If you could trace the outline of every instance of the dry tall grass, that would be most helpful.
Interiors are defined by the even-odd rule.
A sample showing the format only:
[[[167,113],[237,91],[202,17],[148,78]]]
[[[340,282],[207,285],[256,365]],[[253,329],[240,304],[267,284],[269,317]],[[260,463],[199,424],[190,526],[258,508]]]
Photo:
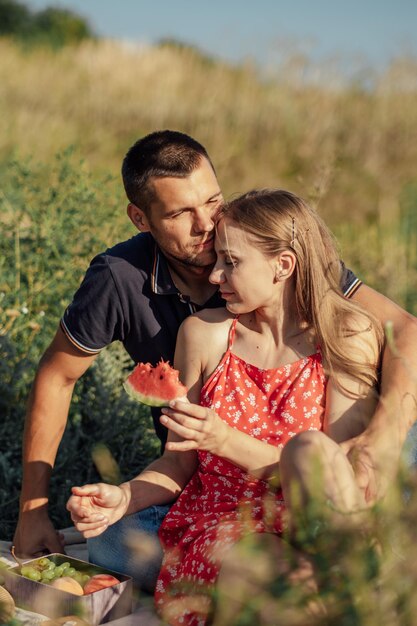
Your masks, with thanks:
[[[415,176],[417,123],[417,62],[404,60],[393,65],[380,80],[375,89],[367,91],[352,85],[343,88],[308,86],[279,71],[274,79],[265,80],[250,66],[233,67],[206,59],[194,51],[160,47],[128,48],[114,42],[87,43],[77,48],[65,48],[56,53],[41,49],[26,53],[5,39],[0,42],[1,136],[0,153],[4,155],[16,148],[46,158],[70,143],[80,146],[83,155],[95,165],[118,169],[121,156],[132,140],[155,128],[173,127],[191,133],[209,147],[228,193],[266,184],[296,185],[305,192],[320,197],[328,209],[351,218],[392,213],[391,203],[406,182]]]

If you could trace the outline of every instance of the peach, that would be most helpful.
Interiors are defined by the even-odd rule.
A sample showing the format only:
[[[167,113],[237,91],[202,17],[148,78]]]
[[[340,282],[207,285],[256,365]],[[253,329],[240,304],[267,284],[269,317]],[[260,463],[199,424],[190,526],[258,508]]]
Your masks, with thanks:
[[[84,589],[84,595],[89,594],[104,588],[112,586],[121,582],[115,577],[111,575],[105,574],[98,574],[91,577],[89,581],[85,584]]]
[[[83,595],[84,591],[81,585],[74,579],[68,576],[62,576],[62,577],[55,579],[51,582],[51,586],[62,591],[65,591],[77,595]]]

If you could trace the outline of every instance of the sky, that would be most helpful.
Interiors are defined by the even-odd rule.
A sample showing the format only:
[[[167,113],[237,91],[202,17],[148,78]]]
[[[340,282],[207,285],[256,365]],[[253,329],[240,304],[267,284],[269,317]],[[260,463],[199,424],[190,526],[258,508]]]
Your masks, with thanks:
[[[417,0],[281,0],[142,0],[22,0],[34,12],[51,5],[70,9],[87,18],[92,28],[98,35],[140,43],[154,43],[163,38],[172,38],[197,46],[203,51],[232,62],[239,62],[249,58],[262,66],[273,65],[289,52],[302,52],[318,63],[338,58],[346,67],[367,66],[382,70],[393,57],[403,54],[417,55]]]

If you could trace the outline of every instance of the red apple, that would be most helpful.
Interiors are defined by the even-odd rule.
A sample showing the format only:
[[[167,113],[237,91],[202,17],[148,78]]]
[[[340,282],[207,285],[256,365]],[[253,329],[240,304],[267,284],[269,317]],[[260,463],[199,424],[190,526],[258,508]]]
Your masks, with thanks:
[[[101,589],[115,585],[121,582],[117,578],[111,575],[103,574],[98,574],[91,577],[89,581],[85,584],[84,589],[84,595],[92,593]]]

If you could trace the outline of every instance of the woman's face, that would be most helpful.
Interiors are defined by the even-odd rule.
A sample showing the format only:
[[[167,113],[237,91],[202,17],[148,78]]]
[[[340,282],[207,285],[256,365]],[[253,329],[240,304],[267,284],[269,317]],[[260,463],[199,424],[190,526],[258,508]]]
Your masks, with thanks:
[[[275,278],[278,259],[266,257],[259,249],[259,245],[255,238],[241,229],[238,225],[226,217],[221,219],[217,226],[215,241],[215,248],[217,259],[209,278],[210,282],[218,285],[222,296],[226,303],[226,309],[235,314],[247,313],[274,303],[277,292]]]

